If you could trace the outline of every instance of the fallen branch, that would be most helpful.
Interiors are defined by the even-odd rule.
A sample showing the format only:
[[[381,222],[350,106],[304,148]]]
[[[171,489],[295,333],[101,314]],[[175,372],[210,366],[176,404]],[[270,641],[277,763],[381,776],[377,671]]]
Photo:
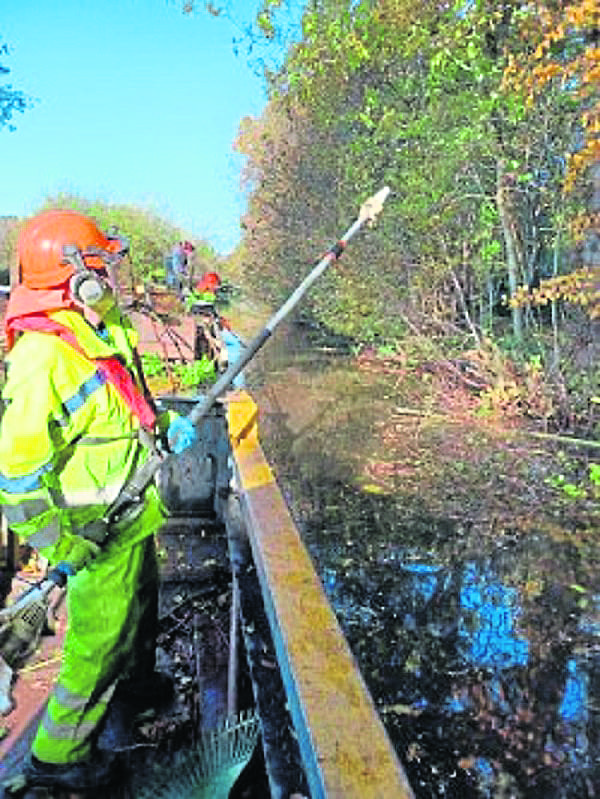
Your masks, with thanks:
[[[457,420],[446,414],[440,413],[435,413],[425,410],[415,408],[403,407],[396,407],[393,412],[399,415],[416,416],[426,418],[431,418],[444,420],[450,422],[462,422],[462,420]]]
[[[532,437],[544,440],[553,441],[559,443],[563,443],[567,445],[579,446],[591,448],[600,449],[600,442],[572,437],[562,436],[559,434],[552,434],[533,431],[529,431],[521,430],[520,433]]]
[[[512,436],[519,435],[523,435],[540,439],[568,445],[584,447],[596,449],[600,449],[600,442],[586,439],[547,433],[519,429],[517,430],[509,430],[503,431],[508,435]],[[450,415],[439,413],[433,413],[422,409],[405,407],[396,407],[393,412],[398,415],[415,416],[424,418],[437,419],[443,420],[450,423],[463,423],[463,419],[455,419]]]

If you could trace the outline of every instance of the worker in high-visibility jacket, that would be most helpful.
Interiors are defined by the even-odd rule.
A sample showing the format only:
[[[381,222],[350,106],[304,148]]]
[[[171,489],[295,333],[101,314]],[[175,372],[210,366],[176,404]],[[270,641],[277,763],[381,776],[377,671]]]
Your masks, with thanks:
[[[194,346],[194,355],[197,363],[206,363],[206,377],[213,377],[225,371],[229,365],[236,362],[241,355],[245,345],[226,320],[216,311],[217,293],[222,285],[221,277],[215,272],[205,272],[200,281],[196,284],[194,293],[190,296],[190,310],[196,317],[196,330]],[[244,374],[240,373],[233,379],[232,384],[235,388],[242,388],[245,384]]]
[[[135,347],[137,334],[116,306],[109,276],[128,248],[124,239],[103,234],[92,218],[72,210],[50,210],[34,216],[23,227],[18,242],[20,281],[12,290],[5,317],[8,371],[3,393],[5,407],[0,426],[0,503],[9,527],[55,565],[74,575],[68,578],[68,623],[60,672],[35,738],[25,772],[28,783],[56,790],[84,791],[110,780],[110,761],[94,748],[98,732],[119,680],[151,679],[154,668],[153,628],[156,620],[158,575],[153,536],[164,520],[165,511],[154,483],[145,490],[138,504],[108,530],[101,517],[150,451],[139,431],[157,432],[156,409],[146,389]],[[176,416],[167,427],[167,439],[176,442],[178,452],[195,440],[195,429],[187,419]]]

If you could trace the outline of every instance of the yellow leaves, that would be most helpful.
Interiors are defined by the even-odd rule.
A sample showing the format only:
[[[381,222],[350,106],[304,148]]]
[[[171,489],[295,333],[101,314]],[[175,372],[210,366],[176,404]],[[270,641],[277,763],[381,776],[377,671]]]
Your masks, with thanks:
[[[519,287],[510,300],[511,307],[521,307],[528,304],[536,306],[542,306],[554,301],[561,300],[585,308],[590,318],[596,318],[600,313],[600,293],[598,289],[600,285],[600,271],[587,268],[583,268],[566,275],[543,280],[538,288],[530,290],[525,286]]]
[[[600,158],[600,139],[597,136],[587,139],[584,145],[579,152],[567,156],[567,171],[564,186],[565,194],[573,189],[576,180],[579,175],[584,174],[588,167],[596,163]],[[598,128],[598,123],[594,123],[595,130]]]
[[[598,17],[598,9],[596,4],[591,0],[586,0],[578,4],[572,4],[565,9],[567,21],[570,25],[578,29],[585,28],[593,24],[594,16]]]
[[[582,125],[588,137],[592,137],[600,133],[600,109],[595,109],[592,111],[587,111],[583,113],[581,119]]]
[[[377,484],[371,483],[363,483],[360,487],[363,491],[367,493],[380,495],[386,493],[386,489],[381,486]]]
[[[555,63],[551,63],[542,66],[538,66],[533,69],[532,73],[534,82],[539,90],[541,88],[550,80],[558,75],[561,75],[563,71],[562,67]]]
[[[553,82],[559,82],[560,86],[578,97],[581,102],[582,125],[586,135],[584,147],[569,159],[564,188],[566,194],[572,190],[577,180],[599,156],[598,138],[600,134],[600,104],[598,88],[600,84],[600,48],[589,34],[600,26],[600,6],[597,0],[574,0],[568,3],[549,6],[536,2],[531,9],[531,14],[522,17],[521,35],[530,48],[530,54],[520,57],[508,56],[503,76],[502,90],[515,90],[521,93],[527,108],[532,108],[544,90]],[[578,39],[582,47],[566,47],[570,43],[574,44]]]
[[[600,65],[597,65],[592,68],[585,70],[582,77],[583,81],[586,83],[597,87],[597,86],[600,81]]]
[[[575,153],[568,155],[569,165],[574,169],[579,169],[583,163],[584,158],[581,152]]]

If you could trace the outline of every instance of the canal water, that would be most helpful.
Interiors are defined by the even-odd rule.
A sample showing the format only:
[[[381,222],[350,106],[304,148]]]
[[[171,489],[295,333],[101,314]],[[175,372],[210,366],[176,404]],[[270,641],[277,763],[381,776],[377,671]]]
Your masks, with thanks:
[[[351,386],[327,375],[349,373],[350,361],[323,348],[291,352],[288,339],[261,360],[249,379],[262,407],[261,439],[335,611],[417,798],[452,797],[459,799],[583,799],[600,796],[600,546],[592,531],[565,530],[562,521],[553,527],[531,515],[511,521],[509,506],[498,535],[484,533],[479,519],[430,511],[414,490],[377,493],[356,478],[361,455],[371,447],[367,437],[388,387]]]

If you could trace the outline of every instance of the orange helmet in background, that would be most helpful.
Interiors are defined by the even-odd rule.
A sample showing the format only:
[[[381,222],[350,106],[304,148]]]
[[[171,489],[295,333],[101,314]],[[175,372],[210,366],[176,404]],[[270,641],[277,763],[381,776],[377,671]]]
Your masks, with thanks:
[[[45,210],[28,220],[18,236],[17,247],[22,283],[29,288],[36,289],[52,288],[61,285],[76,272],[72,261],[66,260],[64,248],[77,248],[86,267],[92,269],[104,269],[128,251],[128,244],[124,238],[108,235],[102,232],[91,217],[76,210]]]
[[[200,292],[213,292],[221,286],[221,280],[219,276],[216,272],[205,272],[196,287],[196,290]]]

